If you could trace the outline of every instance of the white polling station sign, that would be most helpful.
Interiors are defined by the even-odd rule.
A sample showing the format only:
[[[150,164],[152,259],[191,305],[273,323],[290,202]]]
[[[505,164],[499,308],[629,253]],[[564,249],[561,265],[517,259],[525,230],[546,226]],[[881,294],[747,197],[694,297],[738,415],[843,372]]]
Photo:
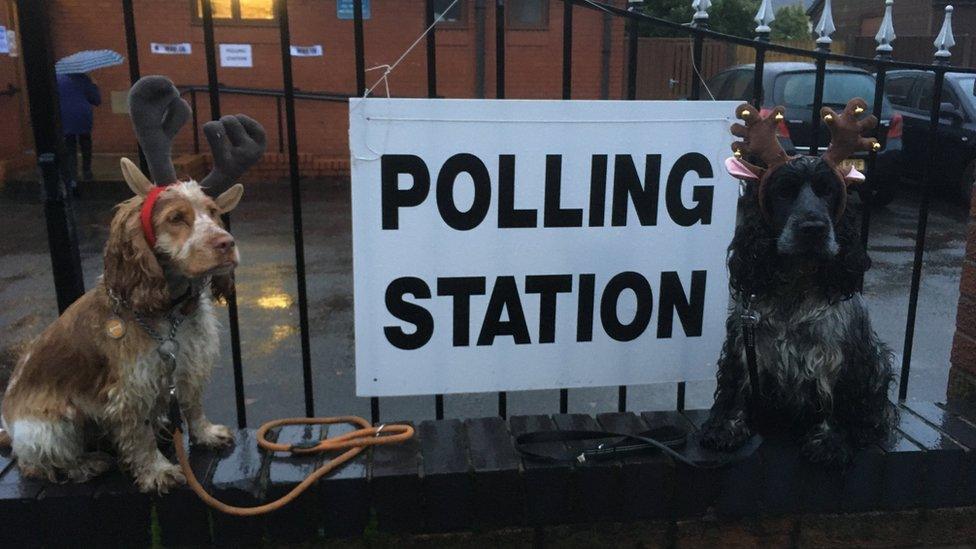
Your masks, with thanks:
[[[721,167],[729,151],[729,129],[735,102],[546,101],[369,98],[350,100],[355,332],[357,395],[381,396],[645,384],[712,377],[723,339],[728,296],[725,256],[735,225],[738,185]]]

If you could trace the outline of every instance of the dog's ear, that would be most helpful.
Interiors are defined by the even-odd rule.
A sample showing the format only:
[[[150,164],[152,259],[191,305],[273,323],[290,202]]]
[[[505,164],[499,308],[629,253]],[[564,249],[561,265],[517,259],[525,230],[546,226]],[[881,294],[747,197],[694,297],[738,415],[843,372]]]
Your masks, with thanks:
[[[779,267],[780,258],[776,250],[776,236],[768,226],[759,210],[758,200],[754,192],[746,192],[740,200],[739,207],[740,222],[728,249],[727,263],[729,271],[729,285],[733,293],[748,297],[754,295],[762,297],[782,282],[782,274]]]
[[[110,227],[110,232],[104,255],[104,285],[126,302],[131,309],[138,312],[148,312],[165,310],[169,306],[170,298],[168,287],[161,266],[145,239],[139,217],[142,201],[139,196],[119,205]]]
[[[233,272],[225,275],[212,276],[210,285],[212,294],[215,300],[221,300],[229,298],[234,295],[236,290],[233,276]]]
[[[822,276],[818,277],[829,299],[835,300],[848,298],[859,291],[864,273],[870,268],[871,262],[860,239],[860,223],[857,213],[848,208],[835,225],[835,236],[839,249],[838,253],[823,269]]]

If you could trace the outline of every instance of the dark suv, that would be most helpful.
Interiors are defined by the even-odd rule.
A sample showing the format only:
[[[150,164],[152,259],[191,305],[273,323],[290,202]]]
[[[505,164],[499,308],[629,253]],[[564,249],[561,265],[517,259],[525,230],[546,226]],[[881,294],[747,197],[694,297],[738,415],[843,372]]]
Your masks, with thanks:
[[[939,180],[947,187],[958,193],[966,205],[970,204],[976,177],[976,74],[947,73],[944,82],[940,121],[935,138],[937,143],[935,152],[931,159],[939,171]],[[924,71],[907,70],[888,72],[885,85],[886,92],[896,111],[904,116],[904,168],[907,174],[917,179],[924,179],[924,172],[930,165],[928,132],[934,80],[934,74]]]
[[[778,135],[785,150],[790,154],[809,154],[812,137],[811,121],[813,113],[815,74],[815,64],[796,62],[776,62],[765,64],[763,75],[763,98],[761,107],[766,110],[780,104],[786,107],[786,120],[781,123]],[[898,158],[902,147],[902,116],[895,112],[886,99],[882,105],[879,138],[884,146],[877,159],[878,183],[872,203],[881,206],[890,202],[894,197],[899,166]],[[837,65],[826,65],[823,104],[836,110],[844,108],[851,98],[861,97],[869,103],[868,111],[872,111],[876,80],[872,74],[857,68]],[[753,96],[754,65],[741,65],[720,72],[708,81],[707,87],[717,100],[751,101]],[[829,132],[822,124],[819,134],[819,151],[823,151],[829,143]],[[863,171],[867,153],[859,153],[849,160],[851,164]]]

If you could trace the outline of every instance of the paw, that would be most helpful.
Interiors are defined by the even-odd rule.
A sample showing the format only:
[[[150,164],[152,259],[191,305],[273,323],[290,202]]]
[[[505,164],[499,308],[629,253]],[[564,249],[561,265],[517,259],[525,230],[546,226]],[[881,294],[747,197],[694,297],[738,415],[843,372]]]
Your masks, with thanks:
[[[142,493],[148,493],[167,494],[169,490],[178,485],[185,484],[186,480],[179,466],[164,461],[155,465],[148,471],[139,475],[136,479],[136,483]]]
[[[114,463],[113,458],[107,454],[102,452],[93,452],[80,457],[76,467],[64,470],[64,475],[69,481],[78,483],[85,482],[110,470]]]
[[[221,448],[229,445],[234,441],[234,436],[231,430],[227,427],[223,425],[208,424],[206,427],[197,430],[192,439],[194,443],[210,448]]]
[[[811,463],[820,464],[827,468],[844,468],[851,463],[853,456],[853,448],[842,434],[828,428],[819,428],[807,435],[801,448],[801,455]]]
[[[751,436],[752,432],[744,419],[738,416],[730,418],[710,418],[702,428],[700,444],[708,449],[726,452],[731,452],[736,450],[744,444]]]

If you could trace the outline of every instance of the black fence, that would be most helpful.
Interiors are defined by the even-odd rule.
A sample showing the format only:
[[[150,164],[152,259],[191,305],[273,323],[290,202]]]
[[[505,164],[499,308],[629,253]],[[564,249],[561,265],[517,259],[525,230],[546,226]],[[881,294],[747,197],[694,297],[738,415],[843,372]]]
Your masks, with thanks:
[[[943,39],[930,64],[902,62],[893,58],[890,40],[881,33],[875,58],[831,53],[829,33],[821,31],[814,51],[771,43],[767,18],[760,17],[754,40],[715,32],[708,28],[707,0],[696,1],[693,22],[684,25],[645,15],[637,8],[642,2],[630,2],[626,8],[590,0],[563,0],[562,99],[573,98],[573,16],[577,8],[599,12],[626,20],[627,48],[625,99],[637,99],[637,41],[640,25],[662,26],[691,38],[694,76],[689,100],[703,100],[700,70],[705,42],[711,40],[753,48],[755,57],[752,103],[759,109],[763,98],[764,63],[768,52],[778,52],[810,59],[817,69],[812,119],[813,137],[809,155],[817,155],[827,61],[856,65],[876,74],[873,114],[880,119],[886,72],[893,69],[915,69],[935,74],[928,133],[929,143],[934,146],[940,114],[944,75],[948,72],[976,73],[976,69],[950,66],[951,39]],[[354,56],[357,88],[353,94],[298,92],[293,85],[290,34],[287,0],[274,1],[280,33],[283,90],[262,90],[223,87],[218,84],[212,1],[201,1],[208,85],[184,87],[195,107],[198,93],[207,93],[212,118],[220,118],[221,93],[274,97],[278,106],[278,152],[283,152],[287,146],[296,268],[305,411],[311,417],[315,411],[312,387],[312,360],[309,341],[308,295],[306,290],[302,203],[295,112],[295,100],[343,101],[367,93],[362,0],[354,0]],[[46,196],[47,224],[59,306],[62,311],[84,291],[70,199],[66,199],[57,167],[61,151],[52,53],[45,3],[32,0],[18,0],[21,35],[32,38],[22,44],[31,104],[31,117]],[[907,394],[932,182],[926,181],[920,201],[898,397],[904,401]],[[238,426],[247,426],[236,300],[231,297],[228,304]],[[426,21],[430,30],[426,34],[427,97],[437,98],[436,26],[435,1],[426,0]],[[496,58],[496,98],[505,98],[506,85],[505,52],[505,0],[495,0]],[[141,77],[132,0],[122,0],[130,77],[133,83]],[[868,156],[861,235],[865,246],[869,238],[872,189],[876,187],[876,151]],[[618,388],[618,412],[627,411],[627,386]],[[444,418],[444,395],[434,395],[435,417]],[[498,416],[507,417],[507,394],[498,392]],[[677,384],[677,410],[684,410],[685,383]],[[569,391],[560,390],[559,412],[567,413]],[[372,421],[380,420],[380,399],[371,398]],[[886,137],[879,125],[877,138],[883,143]],[[929,178],[934,178],[939,171],[931,168]],[[196,130],[194,148],[200,150]],[[194,109],[194,129],[198,124]]]

